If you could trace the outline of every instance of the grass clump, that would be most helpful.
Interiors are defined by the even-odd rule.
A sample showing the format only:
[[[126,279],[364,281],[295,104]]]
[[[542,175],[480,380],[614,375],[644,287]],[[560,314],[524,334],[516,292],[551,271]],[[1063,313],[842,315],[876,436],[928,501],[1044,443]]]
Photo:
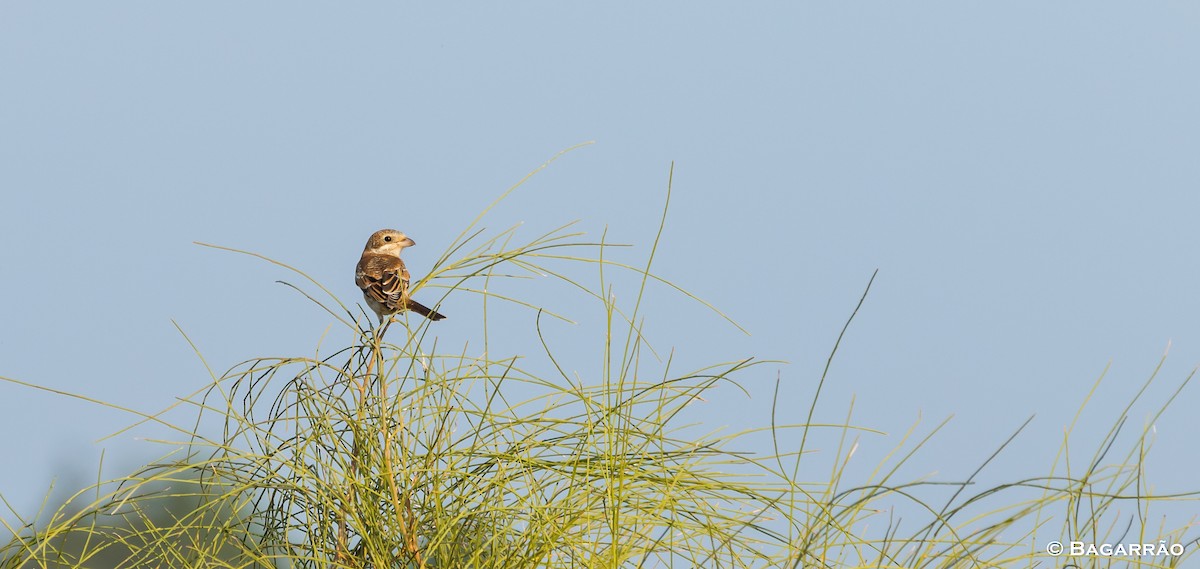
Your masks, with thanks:
[[[1149,529],[1149,507],[1158,501],[1194,500],[1197,494],[1151,495],[1143,485],[1148,432],[1137,436],[1130,454],[1108,463],[1125,421],[1120,419],[1087,467],[1060,469],[1065,453],[1048,475],[973,491],[974,476],[962,482],[897,481],[897,473],[935,432],[913,443],[908,435],[865,480],[851,483],[848,466],[861,436],[878,432],[843,422],[822,425],[814,418],[819,388],[804,421],[788,425],[774,416],[756,432],[725,434],[693,423],[689,405],[717,389],[751,390],[744,378],[764,361],[749,358],[676,373],[670,357],[657,357],[642,334],[642,290],[660,280],[650,271],[657,240],[644,267],[613,262],[605,238],[592,242],[565,226],[515,246],[515,228],[491,236],[476,228],[479,218],[460,235],[415,289],[443,292],[442,301],[474,294],[484,298],[482,354],[442,351],[428,321],[400,316],[385,337],[361,309],[351,309],[325,288],[291,266],[303,284],[291,286],[327,310],[350,339],[348,345],[311,356],[255,359],[237,366],[182,403],[196,410],[195,424],[171,427],[181,434],[172,453],[122,479],[100,482],[44,516],[7,524],[14,537],[0,552],[1,567],[351,567],[355,568],[690,567],[1036,567],[1059,562],[1040,549],[1045,540],[1162,539],[1184,544],[1186,527]],[[574,376],[543,333],[543,319],[566,319],[517,296],[497,293],[497,281],[545,274],[579,290],[603,312],[600,366],[586,379]],[[491,355],[488,337],[494,328],[508,334],[515,324],[488,318],[487,306],[498,301],[525,307],[536,313],[535,342],[524,354]],[[636,275],[638,291],[632,306],[618,306],[608,280],[614,270]],[[1118,503],[1137,503],[1138,532],[1120,531]],[[1179,567],[1186,555],[1123,559],[1132,566]],[[769,452],[748,453],[749,437],[769,436]],[[581,269],[597,271],[600,287],[587,287],[577,276]],[[899,508],[923,520],[908,527],[893,518]],[[1075,558],[1077,566],[1103,566],[1112,559]],[[817,443],[834,449],[818,457],[809,452]]]

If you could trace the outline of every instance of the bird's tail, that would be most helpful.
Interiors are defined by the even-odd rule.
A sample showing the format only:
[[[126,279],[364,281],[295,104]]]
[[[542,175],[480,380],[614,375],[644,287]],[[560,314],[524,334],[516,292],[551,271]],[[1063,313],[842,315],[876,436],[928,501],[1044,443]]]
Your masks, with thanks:
[[[446,318],[445,316],[413,300],[408,300],[406,304],[407,309],[417,313],[433,321],[438,321]]]

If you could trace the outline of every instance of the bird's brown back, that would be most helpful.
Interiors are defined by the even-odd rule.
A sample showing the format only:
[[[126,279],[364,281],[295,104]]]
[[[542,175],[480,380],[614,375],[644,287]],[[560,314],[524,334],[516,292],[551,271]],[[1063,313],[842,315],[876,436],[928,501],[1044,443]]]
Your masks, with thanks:
[[[357,266],[355,282],[363,291],[366,295],[392,310],[398,310],[404,306],[404,300],[408,293],[410,275],[403,261],[398,256],[364,253]]]

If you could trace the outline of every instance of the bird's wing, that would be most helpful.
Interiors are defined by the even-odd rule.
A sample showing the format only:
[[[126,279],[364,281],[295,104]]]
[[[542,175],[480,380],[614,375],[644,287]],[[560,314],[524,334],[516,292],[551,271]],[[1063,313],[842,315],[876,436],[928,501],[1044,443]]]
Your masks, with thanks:
[[[364,254],[359,263],[356,272],[356,283],[364,293],[388,308],[395,310],[403,307],[408,293],[410,275],[403,262],[399,257],[388,255]]]

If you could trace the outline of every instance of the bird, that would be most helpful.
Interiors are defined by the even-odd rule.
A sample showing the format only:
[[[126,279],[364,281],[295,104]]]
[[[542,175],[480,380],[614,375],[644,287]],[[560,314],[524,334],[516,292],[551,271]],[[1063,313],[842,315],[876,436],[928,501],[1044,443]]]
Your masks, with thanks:
[[[403,249],[415,245],[414,241],[398,230],[390,229],[382,229],[372,234],[368,240],[356,268],[355,282],[362,291],[367,304],[378,316],[382,326],[391,315],[407,310],[417,313],[433,321],[443,320],[445,316],[411,299],[409,290],[410,274],[400,256]]]

